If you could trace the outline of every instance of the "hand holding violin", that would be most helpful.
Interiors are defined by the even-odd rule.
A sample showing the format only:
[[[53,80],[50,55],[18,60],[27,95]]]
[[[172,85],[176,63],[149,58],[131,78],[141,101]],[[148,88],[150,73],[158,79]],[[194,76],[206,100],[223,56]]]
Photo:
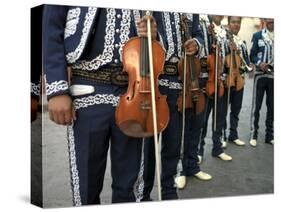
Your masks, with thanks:
[[[186,52],[187,55],[195,55],[198,51],[199,49],[198,44],[195,39],[191,39],[187,40],[184,44],[184,45]]]
[[[234,42],[230,42],[229,45],[230,50],[235,51],[237,51],[238,50],[236,44]],[[240,53],[238,52],[237,52],[238,54]]]
[[[268,71],[268,68],[269,64],[267,63],[261,63],[259,66],[262,71],[264,72]]]
[[[155,40],[157,36],[157,25],[155,19],[151,16],[143,16],[142,18],[137,21],[137,27],[138,35],[141,37],[147,37],[147,31],[148,33],[147,26],[147,19],[151,19],[151,32],[152,40]]]

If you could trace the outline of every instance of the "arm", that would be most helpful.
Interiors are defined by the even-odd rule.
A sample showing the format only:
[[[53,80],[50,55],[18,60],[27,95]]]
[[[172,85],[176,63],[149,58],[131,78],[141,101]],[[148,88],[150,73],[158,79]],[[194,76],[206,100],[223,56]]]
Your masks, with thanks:
[[[201,51],[202,46],[204,41],[203,40],[203,34],[199,24],[199,15],[197,14],[193,14],[192,29],[192,34],[191,32],[192,37],[193,38],[185,42],[186,53],[189,55],[194,55],[199,56]]]
[[[42,35],[42,21],[43,5],[39,6],[31,9],[31,63],[31,121],[32,121],[36,120],[37,116],[39,97],[40,99],[41,86],[40,79],[42,67],[42,39],[41,41]]]
[[[43,65],[45,74],[46,92],[49,101],[52,97],[65,94],[69,94],[68,84],[67,79],[68,79],[66,66],[67,67],[64,50],[64,30],[66,18],[67,11],[67,7],[63,6],[56,6],[46,5],[44,10],[43,21]]]
[[[254,34],[253,35],[252,40],[252,44],[253,44],[251,49],[250,52],[250,58],[253,63],[258,66],[260,65],[261,61],[258,57],[258,52],[259,48],[258,43],[258,36],[257,36],[258,34],[256,33]]]
[[[64,51],[64,31],[65,23],[66,19],[67,7],[61,6],[54,6],[46,5],[44,10],[43,21],[43,65],[45,74],[46,92],[49,101],[48,104],[49,115],[51,120],[58,124],[66,125],[71,123],[74,118],[75,120],[75,115],[71,99],[69,95],[69,91],[67,70],[67,66]]]

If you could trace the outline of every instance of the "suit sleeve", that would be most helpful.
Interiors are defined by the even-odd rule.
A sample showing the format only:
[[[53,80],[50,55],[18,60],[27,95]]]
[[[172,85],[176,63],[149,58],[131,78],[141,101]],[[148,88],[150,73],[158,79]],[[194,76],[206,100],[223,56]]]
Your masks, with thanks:
[[[39,99],[41,87],[40,79],[41,75],[42,67],[42,21],[43,9],[43,5],[39,6],[31,9],[31,97],[37,100],[38,101]]]
[[[257,33],[255,33],[252,38],[252,43],[253,43],[252,47],[250,51],[250,58],[253,63],[258,66],[261,62],[261,61],[258,57],[258,48],[259,50],[258,42],[258,38]]]
[[[242,56],[248,66],[250,64],[249,53],[248,55],[247,45],[246,41],[243,41],[244,45],[242,47]]]
[[[163,13],[161,12],[154,12],[153,15],[155,19],[157,26],[157,40],[160,41],[160,42],[165,50],[166,51],[168,47],[168,43],[164,40],[167,40],[163,38],[165,38],[165,31],[164,26]]]
[[[67,11],[67,7],[63,6],[56,6],[46,5],[44,10],[43,19],[43,63],[45,78],[46,92],[48,99],[58,95],[69,94],[69,89],[67,71],[67,64],[65,56],[64,39],[64,31]]]
[[[200,26],[199,18],[199,14],[193,14],[192,29],[192,36],[196,41],[198,45],[199,49],[198,48],[198,53],[197,55],[199,56],[201,51],[204,44],[204,38],[202,30]]]

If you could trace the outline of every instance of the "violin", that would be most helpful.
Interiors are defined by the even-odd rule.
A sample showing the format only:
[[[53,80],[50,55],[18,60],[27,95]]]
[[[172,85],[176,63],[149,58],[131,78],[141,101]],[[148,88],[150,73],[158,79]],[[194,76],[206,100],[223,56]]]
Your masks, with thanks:
[[[223,69],[222,64],[222,58],[220,54],[219,54],[221,46],[217,39],[216,35],[213,29],[212,29],[211,33],[212,43],[212,47],[210,53],[207,57],[207,61],[208,79],[206,85],[206,94],[210,97],[212,97],[215,93],[215,96],[219,96],[219,97],[223,96],[224,92],[224,87],[223,82],[221,79],[221,74]],[[210,21],[212,25],[212,20],[210,20]]]
[[[199,114],[203,112],[205,107],[205,97],[201,89],[200,89],[198,80],[201,70],[201,63],[199,58],[192,55],[187,55],[184,47],[183,51],[184,53],[180,60],[178,64],[179,78],[183,82],[183,86],[182,91],[177,100],[178,110],[182,111],[187,108],[192,108],[195,114]],[[186,16],[180,15],[180,18],[182,37],[184,41],[191,39],[191,35],[189,31],[188,20]]]
[[[228,75],[226,81],[226,86],[229,90],[231,87],[235,87],[236,91],[240,91],[244,86],[244,80],[240,73],[241,59],[239,51],[238,51],[235,43],[233,38],[233,34],[229,31],[227,29],[227,36],[230,41],[230,54],[226,56],[226,64],[229,70]]]
[[[154,128],[158,129],[156,134],[162,132],[167,127],[169,119],[169,108],[166,100],[166,96],[161,95],[158,88],[158,77],[163,71],[165,60],[165,52],[160,43],[155,40],[151,40],[151,37],[133,37],[127,41],[123,47],[122,57],[123,59],[123,69],[128,75],[128,88],[126,93],[120,96],[120,100],[115,113],[116,122],[121,131],[125,134],[129,136],[141,138],[146,137],[155,136]],[[151,41],[151,49],[150,48],[149,41]],[[156,117],[156,114],[162,114]],[[151,21],[151,16],[149,16],[150,21]]]
[[[213,124],[213,130],[216,131],[217,119],[217,107],[218,97],[222,97],[224,94],[224,87],[223,82],[221,78],[222,70],[223,72],[222,58],[220,54],[221,50],[221,46],[216,34],[213,28],[212,27],[211,32],[212,45],[210,53],[207,58],[207,67],[209,76],[206,85],[206,93],[210,98],[214,98],[214,108],[213,115],[214,119]],[[209,16],[211,26],[213,26],[212,20]]]

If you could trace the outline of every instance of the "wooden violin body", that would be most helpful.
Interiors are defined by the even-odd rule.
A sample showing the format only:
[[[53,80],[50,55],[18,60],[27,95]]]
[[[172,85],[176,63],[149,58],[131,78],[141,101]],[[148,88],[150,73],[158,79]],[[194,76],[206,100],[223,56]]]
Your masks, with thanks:
[[[117,124],[123,133],[129,136],[136,137],[146,137],[153,136],[152,96],[151,94],[150,77],[148,62],[146,37],[133,37],[123,47],[123,69],[128,73],[129,79],[127,92],[120,97],[120,101],[116,109],[115,117]],[[155,88],[155,97],[157,117],[157,125],[158,133],[163,131],[167,126],[169,119],[169,109],[167,104],[166,97],[161,95],[158,89],[158,76],[163,70],[165,58],[165,52],[162,47],[157,41],[152,41],[153,57],[154,80]]]
[[[186,55],[186,64],[184,64],[184,58],[181,58],[181,59],[178,64],[179,76],[182,81],[183,81],[184,77],[184,65],[186,65],[186,85],[185,90],[186,88],[185,96],[186,94],[185,102],[186,100],[185,107],[186,108],[192,108],[194,109],[196,114],[199,114],[204,111],[205,105],[205,97],[201,89],[200,89],[198,80],[201,70],[201,66],[200,59],[193,56],[194,55],[190,56]],[[178,99],[177,102],[178,107],[179,111],[183,111],[183,92],[181,92],[181,94]]]
[[[212,97],[214,95],[215,91],[216,79],[217,81],[217,89],[218,95],[219,97],[223,96],[224,92],[224,87],[223,83],[221,79],[221,73],[220,75],[222,68],[222,59],[219,55],[217,59],[216,56],[215,52],[210,53],[207,58],[207,64],[208,74],[209,76],[206,85],[206,94],[210,97]],[[217,80],[216,78],[216,65],[218,69]],[[217,65],[215,64],[218,63]]]
[[[241,65],[241,60],[240,56],[236,51],[232,50],[231,49],[231,54],[226,56],[226,62],[227,66],[229,69],[229,73],[226,80],[226,87],[228,88],[235,87],[236,91],[240,91],[244,86],[244,80],[242,76],[240,75],[240,71],[239,69]]]
[[[183,84],[182,91],[177,100],[178,110],[181,112],[187,108],[192,108],[195,114],[199,114],[203,112],[205,107],[205,97],[199,85],[198,79],[201,71],[201,66],[200,59],[194,55],[190,55],[186,54],[185,48],[183,45],[183,55],[180,60],[178,66],[179,77]],[[180,21],[182,37],[182,41],[187,41],[192,39],[191,34],[189,30],[189,22],[186,16],[180,14]]]

